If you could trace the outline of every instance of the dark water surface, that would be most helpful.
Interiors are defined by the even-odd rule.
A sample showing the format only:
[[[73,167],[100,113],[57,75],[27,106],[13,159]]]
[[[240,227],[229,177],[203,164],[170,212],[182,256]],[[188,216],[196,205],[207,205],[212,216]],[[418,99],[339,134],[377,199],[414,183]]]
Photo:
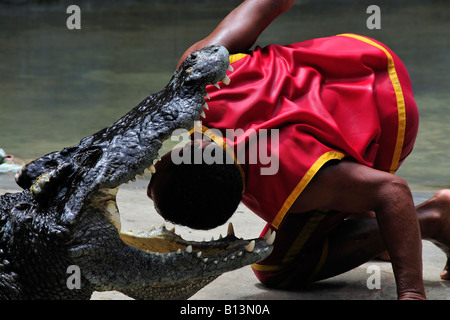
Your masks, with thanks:
[[[33,158],[78,142],[81,138],[109,125],[141,101],[146,95],[160,90],[168,81],[182,53],[192,44],[208,34],[239,1],[184,1],[180,0],[150,1],[50,1],[0,0],[0,148],[21,158]],[[450,1],[399,1],[297,1],[297,4],[269,27],[256,43],[262,46],[272,43],[286,44],[308,39],[350,32],[373,37],[385,43],[401,57],[410,73],[421,118],[420,129],[416,147],[399,172],[415,189],[431,189],[450,186],[450,105],[450,77],[448,73],[450,64]],[[367,7],[376,3],[381,9],[381,30],[369,30],[366,25]],[[68,30],[66,8],[75,3],[81,8],[81,30]]]

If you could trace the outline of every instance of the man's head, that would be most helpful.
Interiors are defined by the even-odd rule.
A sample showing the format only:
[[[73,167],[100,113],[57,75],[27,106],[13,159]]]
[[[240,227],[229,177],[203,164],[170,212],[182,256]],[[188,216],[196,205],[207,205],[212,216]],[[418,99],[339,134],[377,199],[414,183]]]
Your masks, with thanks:
[[[186,144],[183,148],[175,149],[171,152],[166,154],[156,165],[156,173],[152,176],[147,193],[154,203],[157,212],[166,220],[195,229],[210,229],[223,224],[232,216],[240,202],[242,197],[243,184],[241,175],[237,166],[227,157],[231,157],[223,149],[214,143],[200,140]],[[197,165],[194,158],[197,151],[197,157],[206,147],[211,148],[209,152],[217,159],[221,158],[224,161],[214,161],[211,165],[202,161]],[[191,159],[179,164],[174,164],[173,157],[185,154],[184,159]],[[185,153],[190,153],[187,157]]]

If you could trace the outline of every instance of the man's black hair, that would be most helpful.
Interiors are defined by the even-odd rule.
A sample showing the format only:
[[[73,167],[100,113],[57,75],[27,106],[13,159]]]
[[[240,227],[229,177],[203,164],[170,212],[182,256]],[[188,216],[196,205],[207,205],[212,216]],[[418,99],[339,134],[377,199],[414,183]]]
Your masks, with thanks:
[[[216,161],[210,165],[203,161],[199,164],[194,164],[194,147],[191,148],[191,163],[174,164],[169,156],[164,157],[158,165],[149,187],[149,194],[153,199],[156,210],[164,219],[176,224],[187,226],[194,229],[210,229],[224,224],[234,213],[242,198],[243,184],[241,175],[237,166],[227,153],[220,147],[216,145],[213,152],[223,153],[223,161]],[[162,179],[165,181],[159,183],[154,182]]]

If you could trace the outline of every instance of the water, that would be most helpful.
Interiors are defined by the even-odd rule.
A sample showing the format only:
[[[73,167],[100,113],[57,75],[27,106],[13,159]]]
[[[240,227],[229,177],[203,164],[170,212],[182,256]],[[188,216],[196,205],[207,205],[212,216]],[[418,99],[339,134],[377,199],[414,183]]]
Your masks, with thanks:
[[[81,138],[109,125],[137,104],[148,94],[160,90],[168,81],[180,57],[186,48],[208,34],[227,13],[242,1],[197,0],[135,1],[40,1],[36,4],[23,0],[0,1],[0,147],[20,158],[30,159],[78,142]],[[271,43],[286,44],[312,38],[351,32],[373,37],[385,43],[401,57],[410,72],[421,117],[420,129],[415,149],[398,173],[416,189],[423,190],[450,187],[449,99],[450,1],[356,1],[297,1],[296,5],[272,24],[261,36],[257,44],[263,46]],[[81,8],[81,30],[68,30],[66,26],[66,7],[76,2]],[[381,9],[381,30],[369,30],[366,26],[367,15],[366,8],[371,4],[378,4]]]

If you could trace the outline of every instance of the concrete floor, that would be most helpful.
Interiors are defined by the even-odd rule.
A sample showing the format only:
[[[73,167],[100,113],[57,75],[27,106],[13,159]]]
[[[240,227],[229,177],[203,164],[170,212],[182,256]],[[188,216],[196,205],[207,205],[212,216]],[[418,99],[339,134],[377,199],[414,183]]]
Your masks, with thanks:
[[[338,276],[312,284],[306,288],[296,291],[288,291],[268,289],[261,285],[255,277],[249,266],[224,274],[194,295],[190,300],[396,300],[396,294],[395,283],[390,262],[371,261],[353,270]],[[137,233],[149,229],[152,225],[159,226],[163,221],[154,210],[151,201],[145,195],[147,179],[140,179],[135,183],[131,183],[122,187],[117,195],[123,230],[132,230]],[[440,250],[428,241],[423,241],[423,255],[424,279],[428,300],[445,300],[450,299],[450,282],[440,280],[439,275],[446,262],[446,257]],[[234,225],[237,237],[251,238],[258,237],[265,223],[241,205],[231,220]],[[217,239],[220,233],[226,234],[227,225],[208,231],[196,231],[176,226],[177,233],[186,239],[199,240],[213,236]],[[1,174],[0,179],[0,194],[19,190],[10,174]],[[92,300],[116,300],[129,299],[128,297],[118,292],[97,292],[92,295]],[[380,288],[369,289],[367,284],[376,274],[373,268],[379,271]],[[426,193],[414,192],[415,201],[419,203],[430,197],[433,193]],[[172,227],[169,223],[166,227]]]

